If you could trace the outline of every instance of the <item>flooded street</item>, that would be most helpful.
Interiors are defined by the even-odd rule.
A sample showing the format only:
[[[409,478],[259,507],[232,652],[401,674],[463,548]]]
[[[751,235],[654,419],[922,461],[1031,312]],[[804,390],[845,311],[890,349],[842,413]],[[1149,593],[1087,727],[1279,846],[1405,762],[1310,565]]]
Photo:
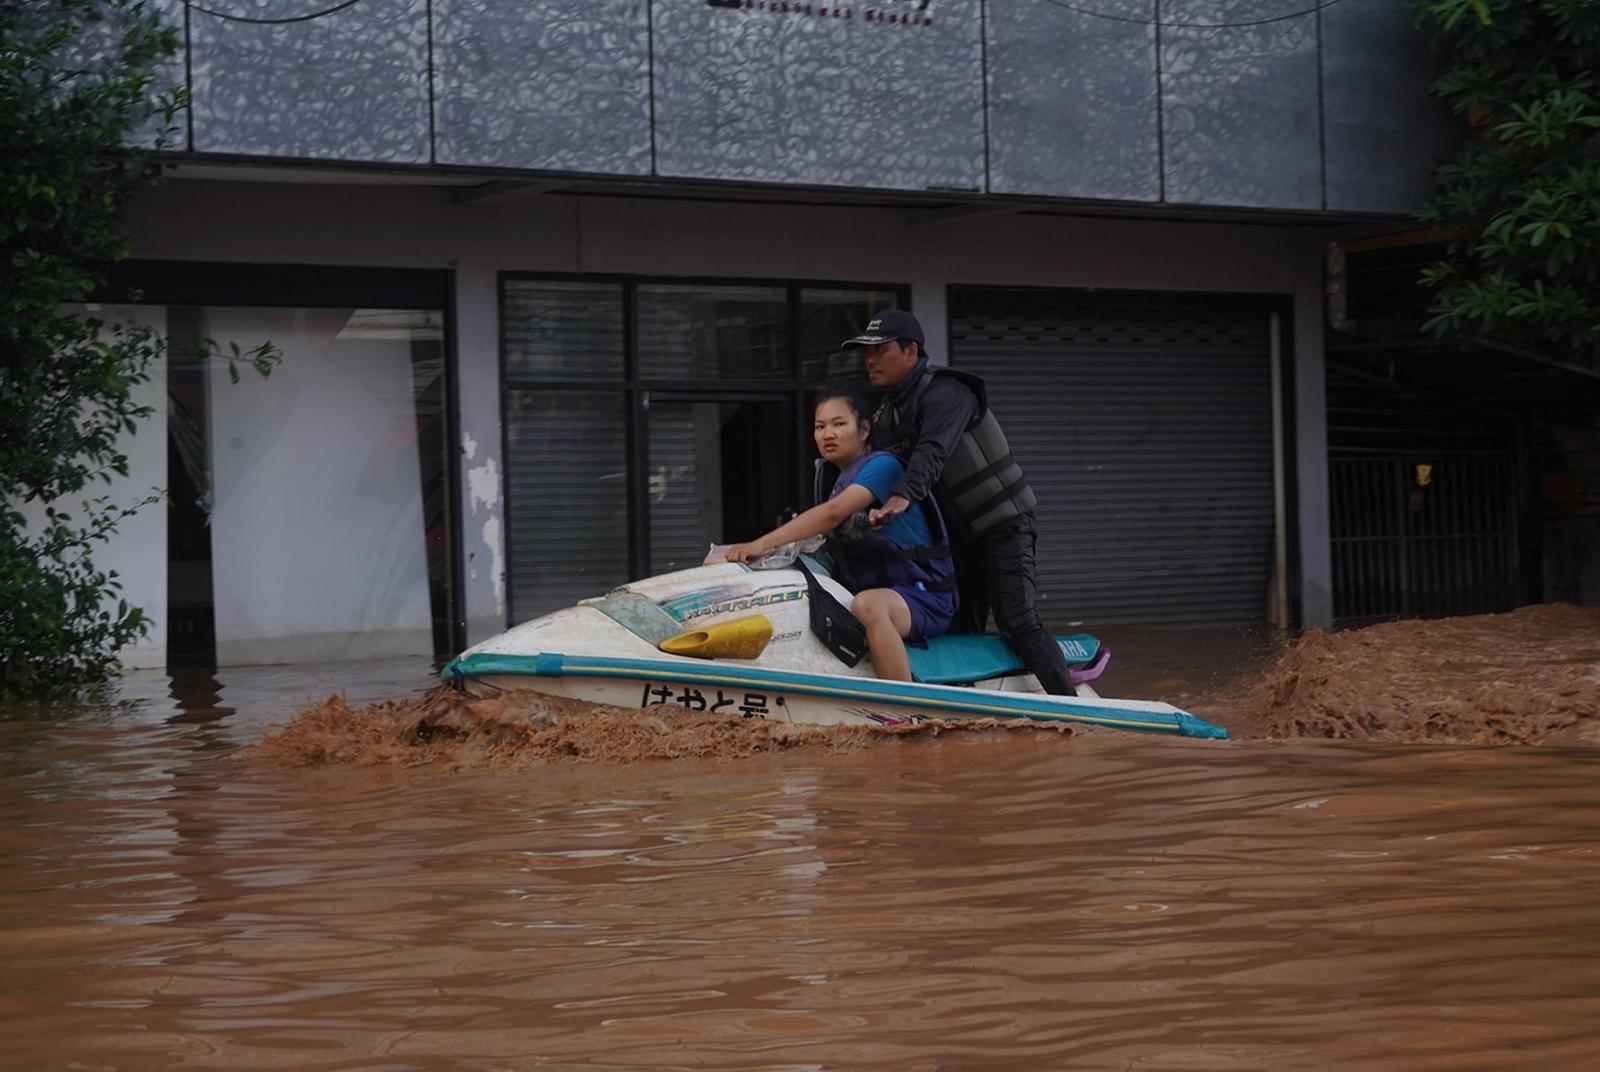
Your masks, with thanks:
[[[124,707],[68,712],[7,711],[0,754],[0,951],[7,1068],[1251,1069],[1255,1068],[1536,1069],[1585,1067],[1600,1041],[1600,751],[1578,747],[1470,747],[1336,740],[1185,741],[1114,733],[1012,732],[898,735],[725,758],[538,764],[513,771],[467,764],[284,766],[253,746],[310,701],[347,688],[350,706],[427,689],[427,665],[229,670],[216,679],[129,678]]]

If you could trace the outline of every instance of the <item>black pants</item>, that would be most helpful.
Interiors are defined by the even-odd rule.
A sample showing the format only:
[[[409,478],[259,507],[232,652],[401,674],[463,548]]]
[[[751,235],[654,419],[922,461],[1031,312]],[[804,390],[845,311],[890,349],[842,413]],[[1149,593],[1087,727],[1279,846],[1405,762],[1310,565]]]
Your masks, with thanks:
[[[956,553],[960,606],[951,632],[985,633],[991,609],[1001,635],[1051,695],[1077,695],[1065,657],[1058,644],[1040,621],[1036,607],[1035,557],[1036,529],[1034,517],[1029,514],[1004,522],[962,545]]]

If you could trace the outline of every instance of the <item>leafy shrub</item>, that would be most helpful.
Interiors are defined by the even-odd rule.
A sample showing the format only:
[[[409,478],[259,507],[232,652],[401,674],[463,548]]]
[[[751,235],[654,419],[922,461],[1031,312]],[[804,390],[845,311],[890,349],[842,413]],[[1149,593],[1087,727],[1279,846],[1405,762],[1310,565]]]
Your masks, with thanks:
[[[1600,73],[1600,0],[1419,0],[1419,17],[1440,34],[1453,64],[1435,84],[1435,92],[1466,118],[1472,132],[1456,159],[1439,170],[1434,197],[1421,217],[1453,237],[1446,256],[1423,275],[1435,294],[1429,328],[1440,335],[1493,337],[1553,349],[1600,367],[1600,104],[1596,80]]]
[[[151,412],[132,396],[164,342],[147,327],[106,322],[66,308],[89,299],[108,265],[129,255],[130,236],[121,216],[130,197],[158,178],[145,151],[128,147],[142,130],[169,131],[183,102],[181,91],[157,91],[156,71],[178,49],[178,37],[143,0],[12,0],[0,6],[0,221],[0,598],[0,696],[71,696],[104,681],[114,671],[116,651],[149,629],[143,611],[117,602],[118,578],[94,567],[91,553],[137,505],[118,508],[85,492],[129,471],[117,443]],[[44,524],[28,525],[18,507],[33,499],[46,504]]]

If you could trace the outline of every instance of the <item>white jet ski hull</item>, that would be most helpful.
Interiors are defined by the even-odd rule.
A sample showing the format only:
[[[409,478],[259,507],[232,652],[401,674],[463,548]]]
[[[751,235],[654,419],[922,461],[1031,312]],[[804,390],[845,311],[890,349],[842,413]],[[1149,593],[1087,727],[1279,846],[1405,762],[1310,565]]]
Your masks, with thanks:
[[[752,570],[742,565],[720,564],[646,579],[518,626],[461,654],[442,675],[463,689],[477,694],[520,689],[634,709],[673,705],[696,711],[813,725],[899,725],[931,719],[1020,719],[1059,724],[1088,724],[1177,735],[1224,738],[1227,731],[1163,702],[1103,699],[1081,684],[1077,697],[1048,696],[1015,662],[973,670],[979,676],[959,684],[884,681],[875,676],[868,660],[848,668],[811,633],[806,579],[798,569]],[[668,637],[759,614],[772,621],[773,638],[757,660],[696,658],[665,653],[657,646]],[[1099,642],[1088,636],[1061,640],[1068,655],[1093,659]],[[848,607],[851,594],[823,575],[818,581]],[[930,653],[912,652],[928,668]]]

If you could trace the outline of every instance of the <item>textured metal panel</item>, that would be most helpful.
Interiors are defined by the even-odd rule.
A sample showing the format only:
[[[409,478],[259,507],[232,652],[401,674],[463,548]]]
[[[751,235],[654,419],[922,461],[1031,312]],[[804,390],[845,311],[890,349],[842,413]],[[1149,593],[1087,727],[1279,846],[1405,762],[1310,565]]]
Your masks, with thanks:
[[[69,12],[54,4],[23,4],[8,12],[9,32],[18,41],[44,40],[53,31],[71,26],[76,34],[76,47],[58,48],[53,59],[63,68],[79,71],[75,80],[80,87],[98,83],[103,76],[118,77],[125,48],[121,45],[130,21],[121,10],[90,5],[84,12]],[[181,42],[183,7],[181,0],[155,0],[151,4],[165,26],[178,30],[180,46],[171,57],[152,66],[151,95],[173,93],[184,85],[184,57]],[[134,131],[129,143],[140,148],[186,149],[185,119],[180,111],[170,128],[157,116]]]
[[[993,408],[1039,499],[1038,571],[1043,613],[1048,622],[1256,623],[1265,617],[1274,531],[1268,314],[1242,307],[1221,309],[1153,295],[1124,305],[1112,298],[1033,299],[1033,310],[967,298],[952,318],[953,363],[986,378]]]
[[[842,185],[899,189],[951,188],[978,191],[985,183],[980,0],[942,0],[919,13],[917,0],[888,0],[843,6],[776,0],[754,0],[745,7],[712,6],[704,0],[655,0],[653,7],[657,168],[662,175],[794,184]]]
[[[194,146],[197,151],[280,157],[379,162],[423,163],[430,159],[426,0],[365,0],[321,18],[275,26],[245,24],[191,10]],[[269,19],[311,14],[328,5],[321,0],[229,0],[225,10],[230,15]]]
[[[540,0],[536,3],[508,4],[479,0],[433,0],[438,159],[444,163],[633,175],[649,174],[651,166],[648,3],[644,0]]]
[[[1443,66],[1409,8],[1389,0],[1348,0],[1323,12],[1324,113],[1328,209],[1412,214],[1430,196],[1435,163],[1452,155],[1463,139],[1463,131],[1446,106],[1430,95],[1429,86]]]
[[[184,23],[184,3],[180,0],[155,0],[154,6],[165,24],[179,32],[179,47],[169,58],[157,66],[152,91],[158,94],[172,94],[186,87],[186,60],[182,34]],[[138,133],[137,143],[143,147],[179,151],[189,149],[187,111],[179,111],[174,117],[171,127],[164,129],[164,124],[158,117],[145,124]]]
[[[996,193],[1154,201],[1160,196],[1155,35],[1154,25],[1096,17],[1034,0],[995,0],[987,12],[991,188]],[[1096,11],[1148,24],[1154,16],[1154,0],[1095,0]]]
[[[1310,209],[1322,207],[1316,14],[1309,14],[1251,27],[1203,28],[1163,25],[1161,42],[1166,200],[1184,203]],[[1288,15],[1310,7],[1302,0],[1163,0],[1163,23],[1235,23]]]

